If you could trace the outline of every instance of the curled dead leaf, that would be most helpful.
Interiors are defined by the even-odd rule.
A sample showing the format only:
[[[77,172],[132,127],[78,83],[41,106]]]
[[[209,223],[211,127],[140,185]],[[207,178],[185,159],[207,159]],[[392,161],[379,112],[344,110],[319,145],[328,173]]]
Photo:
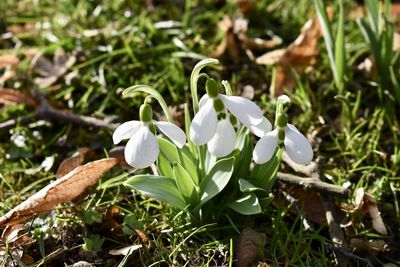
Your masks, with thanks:
[[[89,187],[95,184],[105,172],[109,170],[118,163],[118,159],[114,158],[108,158],[94,161],[82,166],[76,168],[71,172],[59,179],[51,183],[14,208],[6,214],[0,218],[0,227],[7,225],[13,225],[24,221],[37,214],[47,212],[53,209],[55,205],[72,200],[84,192]]]
[[[222,56],[227,52],[235,63],[239,63],[241,56],[244,56],[252,60],[255,58],[253,54],[252,49],[269,49],[274,47],[278,45],[282,42],[280,38],[273,38],[270,40],[265,40],[261,38],[255,38],[249,37],[247,33],[248,29],[248,20],[242,17],[240,17],[233,19],[228,16],[224,16],[218,25],[221,30],[225,33],[225,37],[221,41],[213,53],[212,52],[210,56],[218,58]]]
[[[14,55],[10,55],[6,54],[4,55],[0,55],[0,69],[3,68],[10,67],[14,67],[19,64],[19,60],[20,61],[18,57]]]
[[[278,96],[284,88],[291,90],[294,89],[295,84],[293,78],[291,77],[290,70],[292,67],[300,71],[302,67],[315,63],[318,52],[318,43],[323,34],[322,29],[317,16],[307,21],[302,28],[300,34],[293,43],[291,43],[283,52],[281,49],[269,52],[257,58],[256,61],[259,64],[269,65],[272,64],[277,64],[275,87],[275,92]],[[333,9],[329,6],[326,11],[330,20],[333,16]]]
[[[76,153],[75,153],[70,157],[63,160],[59,166],[56,176],[57,178],[58,179],[62,177],[73,170],[77,167],[81,165],[84,161],[86,155],[92,151],[89,148],[85,147],[81,148],[80,147]]]
[[[27,106],[36,107],[38,106],[38,101],[33,97],[29,94],[14,90],[15,89],[4,88],[0,88],[0,104],[7,106],[15,104],[23,104]]]
[[[355,202],[355,207],[345,207],[349,213],[353,213],[360,212],[364,214],[368,213],[372,220],[372,226],[374,230],[383,235],[387,235],[388,234],[387,230],[380,213],[377,203],[375,199],[372,195],[368,193],[362,188],[358,188],[356,192],[355,199],[354,204]]]
[[[241,231],[238,245],[236,250],[238,262],[238,266],[244,267],[248,267],[253,266],[258,260],[260,256],[260,249],[263,249],[266,243],[266,237],[264,233],[260,233],[250,228],[246,228]]]

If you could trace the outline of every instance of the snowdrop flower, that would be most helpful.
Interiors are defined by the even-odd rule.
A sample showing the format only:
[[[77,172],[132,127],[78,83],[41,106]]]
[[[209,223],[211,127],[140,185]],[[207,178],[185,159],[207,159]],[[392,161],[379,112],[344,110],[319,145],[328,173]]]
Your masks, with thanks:
[[[208,144],[208,150],[214,155],[218,157],[222,157],[231,153],[234,148],[236,140],[236,134],[233,125],[237,124],[236,118],[243,124],[248,127],[261,124],[265,122],[263,118],[261,109],[251,101],[245,98],[238,96],[227,96],[219,93],[218,85],[216,81],[212,79],[208,79],[206,83],[206,88],[207,94],[200,99],[199,106],[199,110],[194,117],[190,129],[190,137],[193,143],[197,145],[201,145]]]
[[[120,125],[113,133],[113,140],[114,144],[118,144],[122,139],[129,139],[124,152],[126,162],[134,168],[144,168],[148,167],[156,161],[159,153],[159,146],[155,132],[156,128],[162,133],[172,140],[177,147],[182,148],[186,142],[186,136],[182,129],[171,123],[162,121],[158,122],[152,120],[153,112],[151,106],[146,103],[140,107],[140,121],[132,120],[133,121],[128,121]]]
[[[304,135],[301,134],[296,127],[292,125],[287,123],[287,119],[285,114],[279,112],[277,118],[277,126],[274,130],[270,132],[266,132],[262,138],[258,141],[254,149],[253,153],[253,157],[254,161],[258,164],[263,164],[271,159],[278,145],[283,143],[284,148],[290,159],[299,164],[307,165],[313,158],[313,151],[311,145]]]

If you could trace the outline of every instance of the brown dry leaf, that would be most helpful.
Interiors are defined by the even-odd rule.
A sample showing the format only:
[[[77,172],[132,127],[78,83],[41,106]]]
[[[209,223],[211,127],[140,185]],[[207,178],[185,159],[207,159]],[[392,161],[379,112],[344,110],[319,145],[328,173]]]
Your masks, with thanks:
[[[89,148],[85,147],[81,148],[80,147],[76,153],[75,153],[70,157],[63,160],[59,166],[56,176],[57,178],[58,179],[62,177],[70,172],[83,163],[86,155],[92,151]]]
[[[16,67],[19,63],[20,61],[18,57],[14,55],[10,55],[4,54],[6,55],[0,55],[0,70],[1,68],[12,67]]]
[[[258,261],[260,254],[260,249],[262,249],[266,243],[266,238],[265,234],[256,231],[250,228],[246,228],[242,230],[240,236],[238,246],[236,250],[237,257],[238,261],[237,266],[246,267],[254,266]]]
[[[65,52],[62,48],[58,48],[55,52],[53,58],[53,62],[52,62],[39,53],[34,56],[31,62],[31,66],[43,77],[36,78],[35,83],[41,88],[48,87],[54,83],[67,72],[67,70],[75,64],[77,58],[73,55],[69,55],[65,54]]]
[[[321,195],[317,192],[307,190],[301,187],[295,186],[290,187],[286,185],[282,185],[284,191],[288,193],[291,197],[295,199],[298,206],[298,208],[291,206],[289,211],[295,214],[299,213],[299,208],[303,212],[305,219],[323,225],[327,224],[326,214],[326,210]],[[334,205],[334,217],[340,221],[344,219],[345,215],[339,206]],[[275,205],[287,207],[290,204],[288,200],[281,197],[277,197],[274,201]]]
[[[318,52],[318,43],[323,34],[317,15],[315,17],[307,21],[301,30],[300,34],[295,41],[288,46],[283,53],[280,51],[275,51],[269,52],[261,56],[256,59],[256,63],[265,65],[274,64],[276,60],[277,60],[276,65],[277,63],[275,86],[275,92],[278,96],[284,88],[291,90],[293,90],[295,85],[294,81],[290,74],[290,68],[293,67],[300,71],[305,66],[315,63]],[[327,11],[328,16],[331,20],[333,16],[333,9],[328,6]],[[279,57],[278,61],[276,58]]]
[[[28,33],[34,33],[32,32],[36,31],[36,23],[32,22],[33,23],[17,24],[11,25],[7,27],[7,32],[9,32],[15,35],[18,35]]]
[[[4,88],[0,88],[0,104],[7,106],[15,104],[23,104],[27,106],[36,107],[38,106],[38,103],[36,99],[30,95],[29,94],[20,92],[13,89]]]
[[[360,212],[364,214],[368,213],[372,219],[372,226],[374,230],[383,235],[387,235],[388,233],[382,218],[375,199],[372,195],[368,193],[362,188],[358,188],[356,192],[355,201],[355,207],[351,208],[346,208],[350,213]]]
[[[366,240],[358,238],[351,238],[350,240],[350,244],[349,244],[352,250],[363,251],[367,251],[384,252],[388,250],[388,245],[384,240],[380,240],[376,239]]]
[[[222,56],[227,52],[235,63],[238,63],[243,55],[253,60],[255,59],[253,54],[252,49],[269,49],[281,44],[281,40],[279,38],[275,38],[271,40],[265,40],[261,38],[252,38],[248,37],[247,33],[248,29],[248,21],[241,17],[233,19],[225,15],[219,23],[219,27],[225,34],[225,36],[215,50],[210,56],[218,58]]]
[[[109,170],[118,163],[118,159],[114,158],[108,158],[94,161],[82,166],[78,167],[60,179],[54,181],[39,191],[0,218],[0,227],[7,225],[13,225],[24,221],[37,214],[46,212],[52,210],[55,205],[72,200],[84,192],[89,187],[95,184],[105,172]]]

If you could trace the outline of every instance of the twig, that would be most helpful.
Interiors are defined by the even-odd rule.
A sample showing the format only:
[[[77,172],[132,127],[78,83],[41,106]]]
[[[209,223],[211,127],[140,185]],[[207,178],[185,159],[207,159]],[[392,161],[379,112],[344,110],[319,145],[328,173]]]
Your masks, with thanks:
[[[348,252],[340,248],[330,244],[325,244],[327,248],[337,253],[337,254],[341,254],[349,259],[353,261],[356,261],[364,264],[368,267],[374,267],[374,264],[367,258],[363,258],[354,254],[350,252]]]
[[[282,161],[283,161],[296,172],[301,173],[305,175],[309,176],[313,175],[316,171],[316,162],[312,161],[310,164],[306,165],[304,165],[296,163],[290,159],[286,152],[285,151],[282,155]]]
[[[333,243],[333,246],[340,249],[341,251],[346,252],[345,242],[345,238],[344,233],[340,225],[336,216],[332,202],[331,196],[327,194],[321,194],[321,198],[322,198],[325,210],[325,214],[326,218],[328,224],[330,237]],[[341,267],[348,265],[348,259],[344,253],[338,253],[334,251],[335,256],[337,261],[337,266]],[[319,160],[317,161],[315,179],[316,179],[322,182],[326,180],[324,173]]]
[[[308,177],[307,178],[285,173],[277,172],[277,179],[285,183],[296,185],[303,187],[306,189],[317,192],[334,196],[345,198],[349,196],[349,190],[345,188],[335,185],[320,181],[318,178],[314,178]]]
[[[33,93],[38,99],[40,104],[37,108],[36,112],[30,115],[22,117],[18,119],[13,119],[0,123],[0,130],[7,130],[12,128],[19,124],[26,125],[35,121],[40,120],[53,121],[57,121],[57,120],[70,122],[79,125],[84,126],[88,126],[98,128],[102,128],[114,130],[118,127],[118,124],[109,123],[107,122],[93,117],[77,115],[66,111],[58,110],[52,107],[41,93],[34,91]]]

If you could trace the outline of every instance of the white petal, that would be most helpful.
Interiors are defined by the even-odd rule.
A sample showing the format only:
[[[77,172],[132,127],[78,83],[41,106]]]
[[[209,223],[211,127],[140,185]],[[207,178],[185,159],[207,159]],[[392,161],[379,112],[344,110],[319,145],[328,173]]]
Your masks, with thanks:
[[[277,98],[277,101],[284,103],[282,104],[290,103],[291,101],[289,97],[286,95],[284,94],[280,96]]]
[[[313,151],[311,145],[304,135],[303,135],[292,125],[288,124],[285,128],[285,141],[284,139],[285,150],[290,158],[290,159],[299,164],[308,164],[312,160],[313,156]]]
[[[158,122],[154,122],[156,126],[160,131],[174,142],[174,144],[180,148],[182,148],[186,142],[186,136],[184,131],[174,124],[173,124],[169,122],[162,121]]]
[[[261,109],[254,103],[250,100],[243,97],[237,96],[227,96],[220,94],[218,97],[222,100],[226,108],[241,122],[246,126],[259,124],[263,118]]]
[[[259,124],[255,125],[248,125],[247,128],[254,134],[259,137],[261,137],[272,130],[272,126],[270,122],[267,118],[263,117],[263,119]]]
[[[201,109],[207,102],[210,98],[207,94],[206,94],[202,96],[199,102],[199,109]]]
[[[159,152],[159,148],[156,136],[151,132],[147,126],[142,126],[136,134],[131,137],[127,144],[125,148],[125,158],[128,164],[135,168],[144,168],[148,167],[155,162],[158,156]]]
[[[121,140],[126,139],[128,139],[134,135],[139,129],[141,125],[141,123],[140,121],[132,120],[133,121],[128,121],[124,123],[117,127],[113,134],[113,140],[114,144],[118,144]]]
[[[236,138],[236,134],[234,129],[230,121],[230,120],[226,119],[219,121],[218,125],[217,130],[214,136],[208,143],[208,149],[210,153],[217,157],[222,157],[227,155],[232,152],[235,146]]]
[[[217,119],[217,115],[213,107],[213,99],[208,99],[207,101],[195,116],[192,121],[190,128],[190,137],[193,143],[197,145],[202,145],[208,143],[215,134],[217,127],[218,122]]]
[[[270,132],[265,135],[257,142],[255,147],[253,151],[253,157],[254,161],[258,164],[262,164],[270,160],[272,157],[278,145],[278,137],[277,135],[278,131],[276,128],[274,131]]]

